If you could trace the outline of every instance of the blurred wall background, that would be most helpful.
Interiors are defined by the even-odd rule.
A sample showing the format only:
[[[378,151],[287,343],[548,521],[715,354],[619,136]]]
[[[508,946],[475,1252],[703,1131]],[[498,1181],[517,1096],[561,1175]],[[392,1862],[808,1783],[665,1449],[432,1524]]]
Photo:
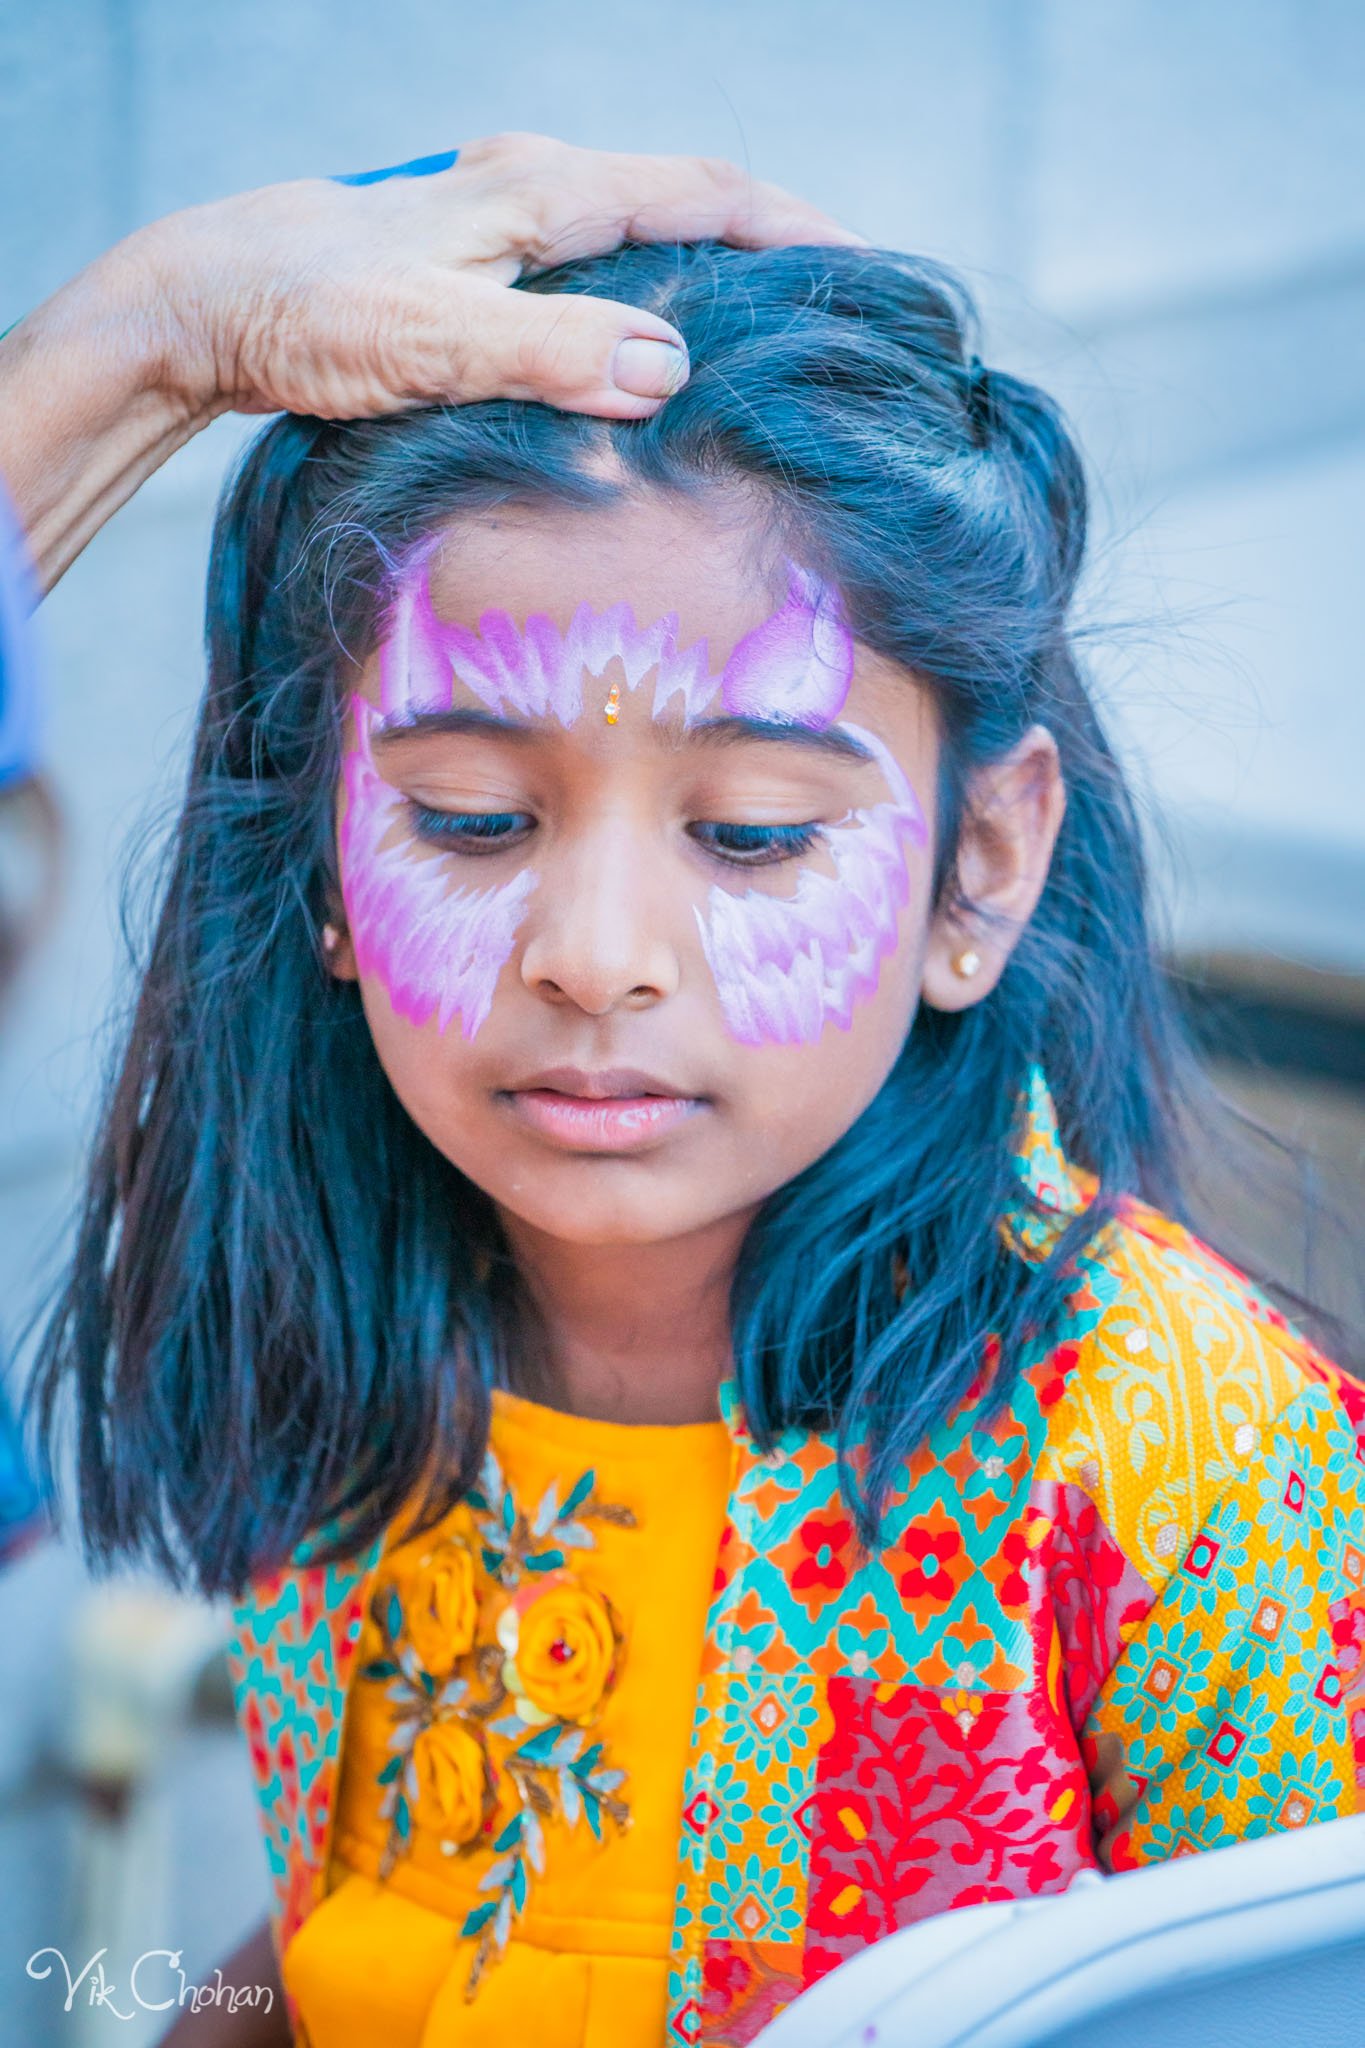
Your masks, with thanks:
[[[493,11],[458,0],[227,0],[215,8],[152,0],[0,1],[0,330],[111,241],[157,214],[247,185],[393,162],[501,128],[536,128],[599,147],[719,153],[800,189],[877,240],[932,253],[966,270],[987,313],[987,356],[1041,377],[1072,409],[1098,482],[1097,550],[1085,605],[1112,711],[1147,788],[1176,950],[1235,964],[1234,978],[1326,1005],[1350,1024],[1355,978],[1365,973],[1365,583],[1358,563],[1365,512],[1365,10],[1352,0],[701,0],[684,10],[593,0],[578,8],[519,0]],[[50,759],[70,829],[71,864],[62,926],[27,976],[0,1050],[0,1320],[12,1340],[52,1268],[103,1054],[101,1027],[118,987],[117,880],[128,832],[174,792],[201,673],[199,606],[211,507],[223,470],[250,427],[225,421],[180,455],[95,542],[43,610],[52,699]],[[71,1549],[49,1542],[0,1582],[0,2034],[18,2044],[57,2039],[53,1987],[24,1977],[30,1952],[66,1938],[89,1825],[51,1761],[71,1698],[65,1647],[84,1579]],[[235,1738],[203,1733],[172,1759],[162,1843],[174,1874],[155,1923],[128,1929],[135,1946],[179,1946],[194,1977],[264,1911],[264,1875]],[[1287,1090],[1273,1079],[1249,1090],[1347,1165],[1360,1160],[1362,1121],[1339,1031],[1336,1054]],[[118,2024],[99,2012],[84,2022],[94,2040]]]

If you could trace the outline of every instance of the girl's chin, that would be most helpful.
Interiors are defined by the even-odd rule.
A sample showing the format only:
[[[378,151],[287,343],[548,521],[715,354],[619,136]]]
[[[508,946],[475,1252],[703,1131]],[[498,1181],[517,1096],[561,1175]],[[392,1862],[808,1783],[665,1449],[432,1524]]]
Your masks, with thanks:
[[[610,1162],[613,1172],[601,1162],[568,1162],[561,1162],[556,1173],[543,1172],[530,1179],[485,1186],[498,1210],[543,1237],[586,1250],[637,1249],[671,1242],[717,1225],[752,1208],[738,1196],[733,1204],[716,1205],[716,1190],[649,1187],[644,1160],[635,1159],[633,1173],[623,1177],[619,1160]],[[616,1185],[593,1185],[610,1180]]]

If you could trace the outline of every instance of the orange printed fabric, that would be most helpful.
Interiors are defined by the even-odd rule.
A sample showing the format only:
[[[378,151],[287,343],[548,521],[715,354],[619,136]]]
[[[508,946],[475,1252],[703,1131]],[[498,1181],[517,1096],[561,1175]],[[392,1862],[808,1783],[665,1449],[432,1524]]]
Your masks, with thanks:
[[[1272,1419],[1237,1424],[1238,1463],[1138,1631],[1126,1645],[1087,1723],[1084,1750],[1095,1782],[1100,1854],[1115,1871],[1365,1809],[1365,1519],[1362,1515],[1362,1448],[1365,1444],[1365,1401],[1358,1386],[1307,1353],[1304,1385]]]

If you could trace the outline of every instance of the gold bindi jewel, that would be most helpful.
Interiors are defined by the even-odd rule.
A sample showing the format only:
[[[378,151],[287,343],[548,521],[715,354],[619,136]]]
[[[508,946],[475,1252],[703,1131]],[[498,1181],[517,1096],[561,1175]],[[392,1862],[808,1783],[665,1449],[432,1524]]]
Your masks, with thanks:
[[[613,725],[618,722],[621,705],[621,694],[618,682],[613,682],[609,691],[604,707],[604,716],[607,723]]]

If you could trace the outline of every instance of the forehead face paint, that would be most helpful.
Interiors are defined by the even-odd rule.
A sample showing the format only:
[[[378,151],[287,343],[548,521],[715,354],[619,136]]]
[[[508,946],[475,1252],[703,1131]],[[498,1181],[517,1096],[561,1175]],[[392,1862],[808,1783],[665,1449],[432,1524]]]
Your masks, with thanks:
[[[726,713],[821,726],[834,722],[846,698],[853,674],[853,644],[835,594],[797,566],[788,564],[789,588],[785,605],[736,644],[719,679],[712,675],[705,638],[680,649],[676,613],[641,626],[625,602],[598,613],[583,603],[563,630],[544,614],[530,614],[522,628],[502,609],[483,612],[476,631],[435,616],[425,567],[420,564],[398,586],[380,656],[381,706],[384,717],[400,722],[404,714],[450,709],[457,681],[493,712],[532,719],[552,716],[568,728],[583,714],[583,676],[600,677],[614,659],[621,663],[631,693],[653,673],[653,716],[667,716],[677,699],[683,724],[694,723],[719,696]]]
[[[788,563],[789,591],[785,605],[736,644],[726,665],[721,684],[722,707],[730,714],[824,727],[832,723],[844,705],[853,678],[854,646],[835,593],[795,565]]]
[[[563,630],[544,614],[531,614],[521,628],[504,610],[485,611],[476,631],[435,616],[425,564],[417,563],[397,589],[380,658],[381,714],[356,699],[357,742],[346,764],[348,807],[342,834],[343,892],[361,967],[374,966],[399,1012],[421,1022],[434,1013],[443,1030],[458,1012],[467,1037],[480,1028],[536,879],[528,870],[495,890],[450,889],[439,861],[415,861],[384,838],[402,816],[402,802],[375,769],[369,740],[379,723],[401,726],[407,715],[451,708],[456,681],[495,713],[574,724],[584,711],[583,683],[618,660],[631,692],[653,674],[653,717],[679,711],[684,725],[696,722],[719,700],[725,714],[824,728],[839,718],[854,675],[854,644],[836,593],[792,563],[785,605],[736,643],[720,677],[712,675],[705,639],[680,649],[676,613],[640,627],[627,603],[599,612],[581,604]],[[803,870],[790,898],[713,887],[697,924],[728,1028],[743,1043],[813,1041],[831,1020],[847,1028],[855,1005],[875,989],[882,961],[895,946],[899,912],[909,894],[907,852],[927,839],[921,807],[895,759],[873,734],[846,727],[879,761],[892,799],[857,811],[824,834],[835,874]]]
[[[415,857],[405,847],[406,831],[386,845],[393,828],[406,824],[403,800],[376,770],[371,745],[376,713],[364,699],[354,698],[357,737],[344,766],[347,805],[340,836],[342,891],[359,970],[379,976],[396,1012],[419,1026],[435,1013],[442,1032],[458,1014],[464,1036],[472,1038],[488,1014],[499,973],[508,959],[536,877],[527,869],[494,889],[452,888],[440,857]]]
[[[682,690],[685,703],[702,702],[713,693],[704,641],[680,653],[676,646],[677,616],[671,615],[640,628],[629,605],[621,604],[599,613],[581,604],[564,631],[544,614],[531,614],[521,629],[506,611],[490,610],[481,615],[477,632],[435,616],[425,569],[420,563],[401,583],[389,616],[389,631],[380,656],[381,705],[384,716],[400,723],[404,714],[450,709],[457,680],[494,713],[531,718],[554,717],[567,728],[583,713],[583,675],[599,676],[614,659],[620,661],[632,692],[649,673],[656,672],[656,696]]]

